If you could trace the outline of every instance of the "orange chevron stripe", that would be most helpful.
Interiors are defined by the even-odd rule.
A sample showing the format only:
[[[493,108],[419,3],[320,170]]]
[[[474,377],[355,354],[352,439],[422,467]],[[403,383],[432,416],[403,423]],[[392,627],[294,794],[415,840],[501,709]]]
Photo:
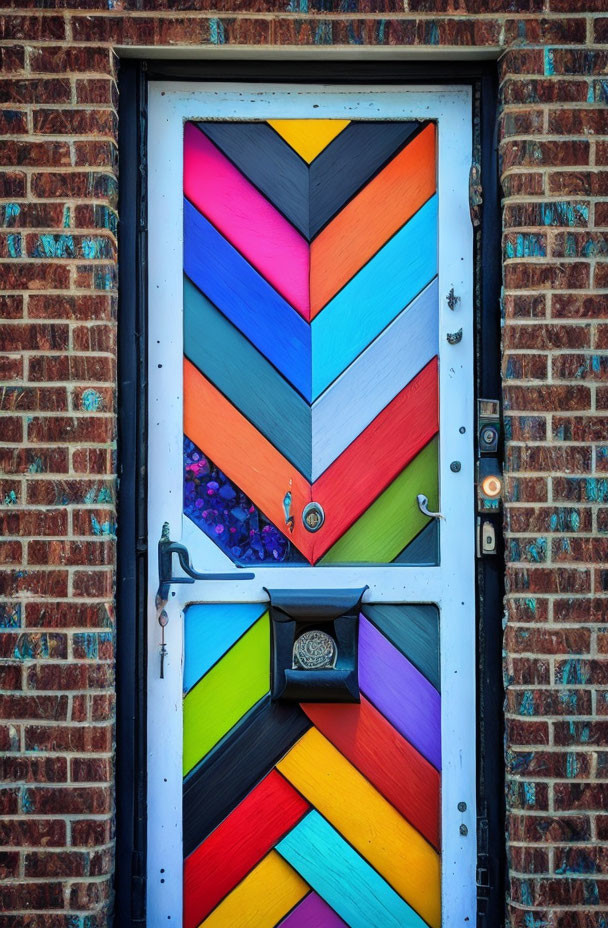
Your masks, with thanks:
[[[433,846],[438,848],[440,840],[440,774],[388,721],[363,695],[359,704],[300,704],[303,710],[317,728]]]
[[[313,563],[319,559],[438,431],[437,364],[435,358],[394,399],[335,461],[312,486],[283,456],[186,358],[184,364],[184,429],[188,437],[251,498],[278,528],[284,525],[283,499],[288,489],[292,491],[292,511],[295,516],[292,543]],[[321,502],[327,513],[327,522],[312,536],[303,528],[299,516],[304,506],[313,498]]]
[[[299,514],[310,499],[310,484],[283,456],[188,360],[184,358],[184,432],[212,461],[251,498],[277,527],[282,528],[285,524],[283,500],[288,490],[292,493],[292,511]],[[288,537],[307,558],[311,552],[311,536],[304,528],[300,520],[296,518],[293,534]]]
[[[383,245],[390,237],[402,227],[433,194],[436,188],[436,125],[430,124],[410,143],[355,197],[345,206],[311,244],[310,275],[310,319],[314,317],[329,301]]]

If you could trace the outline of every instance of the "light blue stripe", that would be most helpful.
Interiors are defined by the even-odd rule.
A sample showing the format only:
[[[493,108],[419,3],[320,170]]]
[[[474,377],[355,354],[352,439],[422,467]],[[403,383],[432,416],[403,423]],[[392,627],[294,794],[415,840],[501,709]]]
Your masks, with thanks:
[[[275,848],[303,878],[347,923],[352,928],[426,928],[426,923],[352,847],[348,844],[319,813],[313,809]]]
[[[188,692],[254,623],[264,612],[267,607],[263,604],[192,604],[186,609],[184,617],[184,664],[183,685],[184,693]]]
[[[314,400],[437,274],[437,223],[438,201],[435,195],[411,219],[352,279],[312,321],[312,393]]]
[[[310,347],[311,337],[309,325],[209,222],[189,201],[184,200],[184,270],[188,277],[233,324],[238,327],[302,394],[307,400],[311,399]],[[166,307],[167,314],[171,314],[171,307]]]

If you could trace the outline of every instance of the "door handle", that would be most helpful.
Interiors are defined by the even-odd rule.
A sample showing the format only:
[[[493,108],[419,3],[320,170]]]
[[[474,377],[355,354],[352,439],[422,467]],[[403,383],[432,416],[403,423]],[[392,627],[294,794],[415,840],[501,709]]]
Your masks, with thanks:
[[[158,607],[159,603],[165,604],[168,599],[171,584],[193,584],[196,580],[209,581],[220,581],[242,579],[255,579],[255,573],[237,568],[229,572],[222,573],[197,571],[192,566],[189,552],[186,546],[180,543],[171,541],[169,537],[169,523],[164,523],[158,546],[158,559],[159,585],[156,597]],[[186,577],[174,577],[172,565],[174,553],[178,557],[179,565],[187,575]]]
[[[429,511],[428,506],[428,499],[426,495],[422,494],[417,494],[417,501],[418,507],[422,514],[430,518],[437,519],[445,520],[445,517],[442,513]]]

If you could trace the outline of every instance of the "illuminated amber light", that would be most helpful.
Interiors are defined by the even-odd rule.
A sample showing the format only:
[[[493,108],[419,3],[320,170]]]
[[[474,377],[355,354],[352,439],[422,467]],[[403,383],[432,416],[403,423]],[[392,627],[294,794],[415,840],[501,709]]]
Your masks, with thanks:
[[[496,498],[502,493],[502,482],[500,478],[494,475],[487,475],[484,479],[481,485],[481,488],[484,495],[490,498]]]

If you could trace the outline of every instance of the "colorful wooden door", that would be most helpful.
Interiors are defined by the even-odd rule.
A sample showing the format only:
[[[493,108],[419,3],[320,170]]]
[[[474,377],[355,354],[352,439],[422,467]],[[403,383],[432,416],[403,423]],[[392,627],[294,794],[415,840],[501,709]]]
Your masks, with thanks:
[[[150,561],[148,924],[217,928],[327,926],[432,928],[473,923],[475,915],[475,805],[472,239],[468,211],[468,174],[471,158],[471,101],[469,88],[355,88],[152,85],[149,139],[150,181],[150,541],[167,534],[186,545],[196,571],[221,571],[223,579],[171,586],[171,595],[154,605],[155,559]],[[163,607],[163,676],[159,674],[160,611]]]

